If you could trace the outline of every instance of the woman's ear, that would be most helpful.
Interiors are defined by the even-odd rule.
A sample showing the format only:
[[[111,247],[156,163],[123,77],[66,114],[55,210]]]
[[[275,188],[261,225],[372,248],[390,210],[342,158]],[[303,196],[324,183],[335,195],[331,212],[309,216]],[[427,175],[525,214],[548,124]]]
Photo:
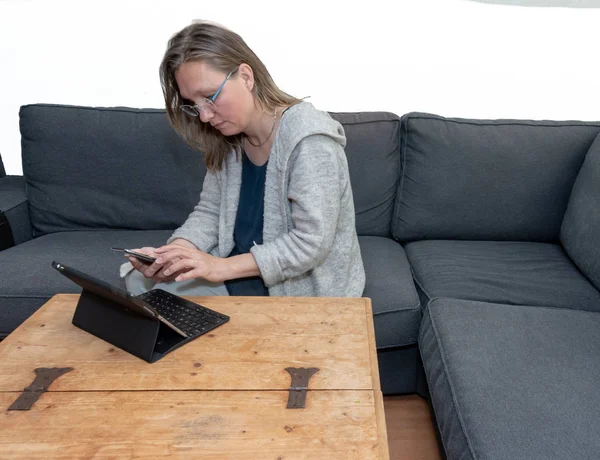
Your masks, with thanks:
[[[252,68],[246,63],[242,63],[239,68],[238,72],[240,73],[240,77],[245,87],[251,92],[254,87],[254,76]]]

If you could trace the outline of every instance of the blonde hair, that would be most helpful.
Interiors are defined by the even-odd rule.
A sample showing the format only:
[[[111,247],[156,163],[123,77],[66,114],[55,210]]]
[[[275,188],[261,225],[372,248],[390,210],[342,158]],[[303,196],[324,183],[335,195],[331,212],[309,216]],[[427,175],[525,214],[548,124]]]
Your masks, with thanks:
[[[255,83],[252,91],[256,106],[267,111],[271,111],[280,106],[297,104],[300,100],[284,92],[277,87],[265,66],[239,35],[220,25],[206,21],[195,21],[177,33],[170,39],[159,70],[161,83],[168,117],[171,125],[189,145],[205,153],[205,164],[209,170],[220,170],[226,156],[232,148],[236,150],[236,154],[240,152],[243,135],[225,136],[209,124],[201,122],[198,117],[191,117],[183,113],[180,108],[185,100],[181,97],[175,77],[175,73],[181,65],[189,61],[202,61],[225,73],[233,72],[244,62],[253,69]]]

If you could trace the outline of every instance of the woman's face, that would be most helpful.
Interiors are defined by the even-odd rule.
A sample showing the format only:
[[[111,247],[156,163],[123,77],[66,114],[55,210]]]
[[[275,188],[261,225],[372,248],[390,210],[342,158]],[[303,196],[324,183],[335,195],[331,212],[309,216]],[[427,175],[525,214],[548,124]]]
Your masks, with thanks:
[[[244,132],[251,118],[254,108],[254,100],[251,92],[254,82],[252,72],[249,66],[243,63],[233,75],[226,81],[214,102],[214,106],[209,105],[210,110],[201,111],[199,117],[201,122],[210,124],[224,135],[229,136]],[[226,79],[226,74],[201,61],[188,61],[179,67],[175,74],[181,97],[193,105],[202,103],[213,96]]]

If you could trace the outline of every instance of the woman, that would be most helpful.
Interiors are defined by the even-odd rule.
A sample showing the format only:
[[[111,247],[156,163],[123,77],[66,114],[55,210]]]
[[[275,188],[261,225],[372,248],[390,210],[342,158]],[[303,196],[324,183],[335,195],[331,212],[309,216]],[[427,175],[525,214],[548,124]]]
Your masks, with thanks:
[[[236,33],[215,24],[198,22],[184,28],[170,40],[160,68],[160,75],[168,116],[173,127],[190,145],[204,152],[207,171],[199,203],[182,226],[159,248],[142,248],[136,250],[158,258],[149,266],[133,258],[129,259],[135,270],[126,275],[127,289],[136,294],[154,288],[161,288],[180,295],[361,296],[364,288],[365,276],[355,225],[354,205],[344,148],[346,141],[342,126],[326,113],[281,91],[274,83],[263,63]]]

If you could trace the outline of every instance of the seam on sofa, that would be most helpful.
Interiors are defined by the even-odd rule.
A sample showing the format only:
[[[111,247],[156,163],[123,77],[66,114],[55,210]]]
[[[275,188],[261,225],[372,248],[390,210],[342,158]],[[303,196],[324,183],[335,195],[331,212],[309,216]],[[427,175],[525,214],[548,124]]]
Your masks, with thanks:
[[[521,126],[544,127],[552,127],[550,128],[574,126],[587,127],[596,127],[600,128],[600,124],[593,122],[586,123],[584,122],[558,122],[559,124],[544,124],[544,121],[536,122],[523,120],[522,122],[517,120],[504,122],[500,120],[497,121],[493,120],[487,120],[487,122],[479,122],[463,120],[459,120],[441,117],[413,116],[408,115],[406,119],[408,124],[408,119],[417,119],[434,120],[444,122],[448,122],[478,126]]]
[[[431,303],[431,300],[433,300],[431,296],[427,291],[422,284],[418,279],[415,272],[414,271],[412,266],[411,265],[410,269],[414,282],[415,282],[428,299],[428,304],[424,307],[428,307],[429,303]]]
[[[62,108],[71,110],[75,109],[77,110],[94,111],[105,112],[112,111],[110,112],[133,113],[141,113],[156,114],[160,115],[166,113],[165,109],[151,108],[141,108],[139,109],[131,108],[128,110],[124,106],[123,108],[111,107],[90,107],[73,105],[51,104],[28,104],[21,107],[21,108],[30,107]]]
[[[455,411],[456,411],[459,422],[468,447],[472,457],[475,460],[477,459],[469,435],[465,429],[463,417],[458,405],[456,398],[456,393],[454,389],[454,386],[449,374],[445,356],[443,349],[440,345],[440,341],[437,328],[429,307],[434,300],[439,299],[439,297],[436,297],[428,302],[426,314],[430,317],[429,318],[434,336],[437,343],[437,348],[439,352],[442,363],[442,368],[449,386]]]
[[[553,311],[559,311],[568,312],[575,314],[593,316],[600,315],[600,311],[594,310],[587,310],[575,309],[567,307],[552,307],[540,305],[534,305],[514,304],[492,302],[481,300],[466,299],[462,298],[446,297],[436,296],[428,302],[428,306],[433,300],[443,298],[451,300],[464,301],[471,303],[482,303],[495,306],[499,308],[507,308],[505,307],[520,309],[526,308],[529,309],[535,309]]]
[[[406,173],[406,144],[408,136],[408,119],[406,119],[405,123],[401,123],[399,131],[400,139],[399,148],[400,146],[400,173],[398,189],[396,193],[396,205],[390,230],[393,238],[398,241],[400,241],[396,234],[396,222],[399,218],[400,210],[403,194],[404,180]]]
[[[379,346],[376,347],[378,350],[408,346],[413,345],[418,343],[418,328],[416,334],[417,335],[405,338],[405,340],[395,341],[393,345]],[[373,313],[373,317],[377,317],[384,314],[401,312],[403,311],[414,312],[418,312],[422,306],[419,299],[417,306],[409,309],[397,310],[389,310],[377,313]],[[422,315],[419,316],[422,317]]]
[[[17,209],[22,206],[24,206],[28,203],[28,199],[26,199],[22,201],[11,207],[4,210],[0,210],[0,211],[5,213],[5,214],[15,209]]]
[[[395,119],[387,120],[383,119],[379,119],[377,120],[364,121],[350,122],[344,122],[341,124],[346,125],[360,125],[364,124],[381,123],[385,123],[389,122],[393,123],[397,123],[400,121],[398,120],[393,120]],[[339,113],[333,112],[330,113],[338,115],[337,114]]]
[[[410,311],[417,310],[421,307],[420,302],[414,307],[404,308],[400,309],[386,310],[385,311],[373,312],[373,316],[377,316],[385,314],[401,312],[406,311]]]
[[[416,335],[414,338],[412,336],[405,340],[396,342],[390,345],[386,345],[380,346],[376,344],[376,349],[378,350],[382,350],[398,348],[407,347],[415,345],[418,345],[418,331]]]
[[[600,290],[586,273],[584,273],[571,257],[566,250],[561,240],[557,244],[560,248],[563,254],[572,267],[577,273],[588,281],[592,287],[599,291]]]
[[[402,348],[414,346],[418,346],[418,339],[413,342],[409,342],[401,344],[396,345],[376,346],[376,350],[386,350],[398,348]]]

